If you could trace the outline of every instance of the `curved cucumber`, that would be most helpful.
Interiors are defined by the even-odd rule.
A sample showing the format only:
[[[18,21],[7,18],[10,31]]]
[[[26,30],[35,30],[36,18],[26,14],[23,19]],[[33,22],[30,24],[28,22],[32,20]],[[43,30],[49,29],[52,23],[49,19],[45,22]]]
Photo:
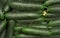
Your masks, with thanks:
[[[20,35],[16,35],[16,38],[40,38],[40,36],[35,36],[31,35],[21,34]]]
[[[21,11],[39,11],[44,9],[45,7],[46,6],[35,4],[28,4],[15,2],[13,2],[9,4],[10,7]]]
[[[34,35],[51,35],[51,32],[46,30],[40,30],[28,28],[22,28],[22,32],[27,34]]]
[[[14,20],[18,19],[25,20],[32,19],[36,19],[40,17],[40,15],[35,13],[6,13],[6,18],[9,19],[16,19]]]
[[[43,4],[47,6],[58,4],[60,4],[60,0],[48,0]]]

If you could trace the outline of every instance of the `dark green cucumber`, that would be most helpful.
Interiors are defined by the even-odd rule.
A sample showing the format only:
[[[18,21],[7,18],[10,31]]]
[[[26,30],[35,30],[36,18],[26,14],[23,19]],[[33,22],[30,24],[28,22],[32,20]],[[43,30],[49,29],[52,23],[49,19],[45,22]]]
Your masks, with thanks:
[[[32,25],[28,27],[31,28],[40,29],[44,29],[44,30],[49,28],[50,29],[53,27],[49,27],[42,25]]]
[[[0,37],[1,38],[5,38],[6,32],[6,31],[5,29]]]
[[[43,4],[47,6],[58,4],[60,4],[60,0],[48,0]]]
[[[52,35],[60,35],[60,28],[56,29],[51,29]]]
[[[9,4],[10,7],[21,11],[39,11],[44,9],[45,7],[45,6],[37,4],[28,4],[15,2],[13,2]]]
[[[48,18],[56,18],[60,17],[60,16],[59,12],[58,14],[53,13],[55,14],[53,14],[49,12],[50,13],[47,13],[45,17]]]
[[[49,7],[47,11],[49,13],[54,14],[58,14],[59,16],[60,12],[60,7]]]
[[[16,38],[40,38],[40,36],[36,36],[30,35],[22,34],[18,34],[20,35],[16,35]]]
[[[44,2],[44,0],[14,0],[16,1],[12,0],[11,2],[17,2],[28,3],[32,3],[39,4]]]
[[[41,22],[45,19],[41,17],[42,18],[39,18],[31,20],[16,20],[17,23],[26,23],[37,22]]]
[[[13,31],[15,25],[15,21],[11,20],[9,20],[8,25],[7,34],[7,38],[12,38],[13,37],[13,33],[14,29]]]
[[[40,30],[28,28],[22,28],[22,32],[27,34],[34,35],[40,35],[38,36],[43,35],[49,35],[53,34],[49,31],[45,30]]]
[[[54,26],[59,27],[60,25],[60,20],[53,20],[55,21],[51,20],[48,25],[50,26]]]
[[[60,7],[60,4],[55,4],[57,5],[48,6],[51,7]]]
[[[51,38],[60,38],[60,35],[52,35]]]
[[[0,35],[2,32],[6,27],[6,20],[5,20],[1,22],[0,25]]]
[[[40,17],[40,15],[36,13],[6,13],[6,16],[4,16],[8,19],[16,19],[14,20],[19,19],[19,20],[22,19],[20,20],[32,19],[36,19]]]
[[[41,26],[31,25],[31,26],[27,26],[27,27],[35,29],[47,30],[48,28],[51,29],[54,27],[50,27],[39,25]],[[15,31],[19,31],[24,27],[22,26],[18,27],[15,27],[14,29]]]

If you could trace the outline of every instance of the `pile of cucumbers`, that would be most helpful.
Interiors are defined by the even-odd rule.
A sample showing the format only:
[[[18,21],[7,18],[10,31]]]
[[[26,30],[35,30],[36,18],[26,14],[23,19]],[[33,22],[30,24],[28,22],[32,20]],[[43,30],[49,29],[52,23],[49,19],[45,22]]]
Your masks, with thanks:
[[[0,5],[1,3],[0,9],[1,7],[0,12],[0,38],[60,38],[60,0],[0,0]]]

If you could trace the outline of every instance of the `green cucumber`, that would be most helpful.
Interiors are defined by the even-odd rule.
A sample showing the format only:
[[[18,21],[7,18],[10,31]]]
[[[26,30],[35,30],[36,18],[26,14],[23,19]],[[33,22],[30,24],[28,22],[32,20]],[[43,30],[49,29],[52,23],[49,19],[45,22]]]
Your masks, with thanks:
[[[30,35],[23,34],[20,34],[16,35],[16,38],[40,38],[40,36],[36,36]]]
[[[5,29],[0,37],[1,38],[5,38],[6,32],[6,31]]]
[[[14,20],[18,19],[21,20],[19,19],[23,20],[32,19],[36,19],[40,17],[40,15],[35,13],[6,13],[6,16],[4,16],[8,19],[16,19]]]
[[[53,20],[55,21],[51,20],[48,25],[50,26],[54,26],[59,27],[60,25],[60,20]]]
[[[38,36],[43,35],[49,35],[53,34],[49,31],[45,30],[40,30],[28,28],[22,28],[22,32],[27,34],[34,35],[40,35]]]
[[[26,3],[30,3],[39,4],[44,2],[44,0],[14,0],[16,1],[12,0],[11,2],[19,2]]]
[[[45,17],[48,18],[56,18],[60,17],[60,14],[54,14],[56,13],[53,14],[49,12],[50,13],[47,13]]]
[[[16,20],[17,23],[26,23],[37,22],[41,22],[45,19],[41,17],[36,19],[30,20]]]
[[[52,35],[60,35],[60,28],[56,29],[51,29]]]
[[[10,7],[21,11],[39,11],[44,9],[45,7],[45,6],[37,4],[28,4],[15,2],[13,2],[9,4]]]
[[[60,7],[60,4],[55,4],[57,5],[48,6],[51,7]]]
[[[58,4],[60,4],[60,0],[48,0],[43,4],[47,6]]]
[[[0,35],[2,32],[6,27],[6,20],[5,20],[1,22],[0,25]]]
[[[50,29],[53,27],[49,27],[42,25],[32,25],[28,27],[31,28],[40,29],[44,29],[44,30],[49,28]]]
[[[52,29],[52,27],[43,26],[41,25],[39,26],[33,25],[29,26],[27,26],[27,27],[35,29],[39,29],[43,30],[47,29],[45,30],[49,29],[47,28]],[[19,31],[24,27],[22,26],[18,27],[15,27],[14,29],[15,31]]]
[[[54,14],[58,14],[59,16],[60,12],[60,7],[49,7],[47,10],[48,13]]]
[[[7,38],[12,38],[13,37],[13,33],[14,29],[13,31],[15,25],[15,21],[11,20],[9,20],[8,23],[7,35]]]

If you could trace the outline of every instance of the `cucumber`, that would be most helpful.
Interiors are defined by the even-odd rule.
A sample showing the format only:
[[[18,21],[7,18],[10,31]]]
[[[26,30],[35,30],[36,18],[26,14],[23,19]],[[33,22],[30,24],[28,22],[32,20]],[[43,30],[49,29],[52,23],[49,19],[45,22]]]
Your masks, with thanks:
[[[60,35],[52,35],[51,38],[60,38]]]
[[[57,14],[59,15],[60,13],[60,7],[49,7],[47,11],[49,13],[58,15]]]
[[[40,36],[36,36],[30,35],[23,34],[20,34],[16,35],[16,38],[40,38]]]
[[[51,31],[53,36],[54,35],[60,35],[60,28],[56,29],[52,29]]]
[[[51,7],[60,7],[60,4],[55,4],[57,5],[48,6]]]
[[[40,15],[35,13],[6,13],[6,16],[4,16],[8,19],[12,19],[17,20],[15,19],[21,20],[25,20],[32,19],[36,19],[40,17]]]
[[[16,20],[17,23],[26,23],[37,22],[41,22],[45,19],[41,17],[36,19],[30,20]]]
[[[56,13],[53,14],[49,12],[50,13],[48,13],[44,16],[47,18],[56,18],[60,17],[60,14],[54,14]]]
[[[44,2],[44,0],[11,0],[11,2],[17,2],[28,3],[32,3],[39,4]]]
[[[60,0],[47,0],[44,4],[44,5],[49,6],[57,4],[60,4]]]
[[[6,27],[6,20],[5,20],[1,22],[0,25],[0,35],[2,32]]]
[[[26,34],[32,35],[36,35],[40,36],[41,35],[46,35],[44,36],[49,35],[53,34],[49,31],[45,30],[40,30],[28,28],[22,28],[22,32]]]
[[[11,8],[16,9],[22,11],[39,11],[44,9],[45,7],[45,6],[37,4],[28,4],[15,2],[11,2],[9,5]]]
[[[51,29],[54,27],[49,27],[41,25],[42,26],[31,25],[32,26],[27,26],[27,27],[35,29],[47,30],[48,28]],[[19,27],[15,27],[14,30],[16,31],[20,31],[23,27],[23,26]]]
[[[8,25],[7,34],[7,38],[12,38],[13,37],[13,33],[14,29],[13,31],[15,25],[15,21],[11,20],[9,20]]]
[[[6,32],[6,31],[5,29],[0,37],[1,38],[5,38]]]
[[[42,25],[32,25],[30,26],[29,27],[29,28],[33,28],[38,29],[47,30],[48,28],[51,29],[53,27],[49,27]]]
[[[55,21],[50,21],[48,25],[50,26],[54,26],[59,27],[60,25],[60,20],[53,20]]]

